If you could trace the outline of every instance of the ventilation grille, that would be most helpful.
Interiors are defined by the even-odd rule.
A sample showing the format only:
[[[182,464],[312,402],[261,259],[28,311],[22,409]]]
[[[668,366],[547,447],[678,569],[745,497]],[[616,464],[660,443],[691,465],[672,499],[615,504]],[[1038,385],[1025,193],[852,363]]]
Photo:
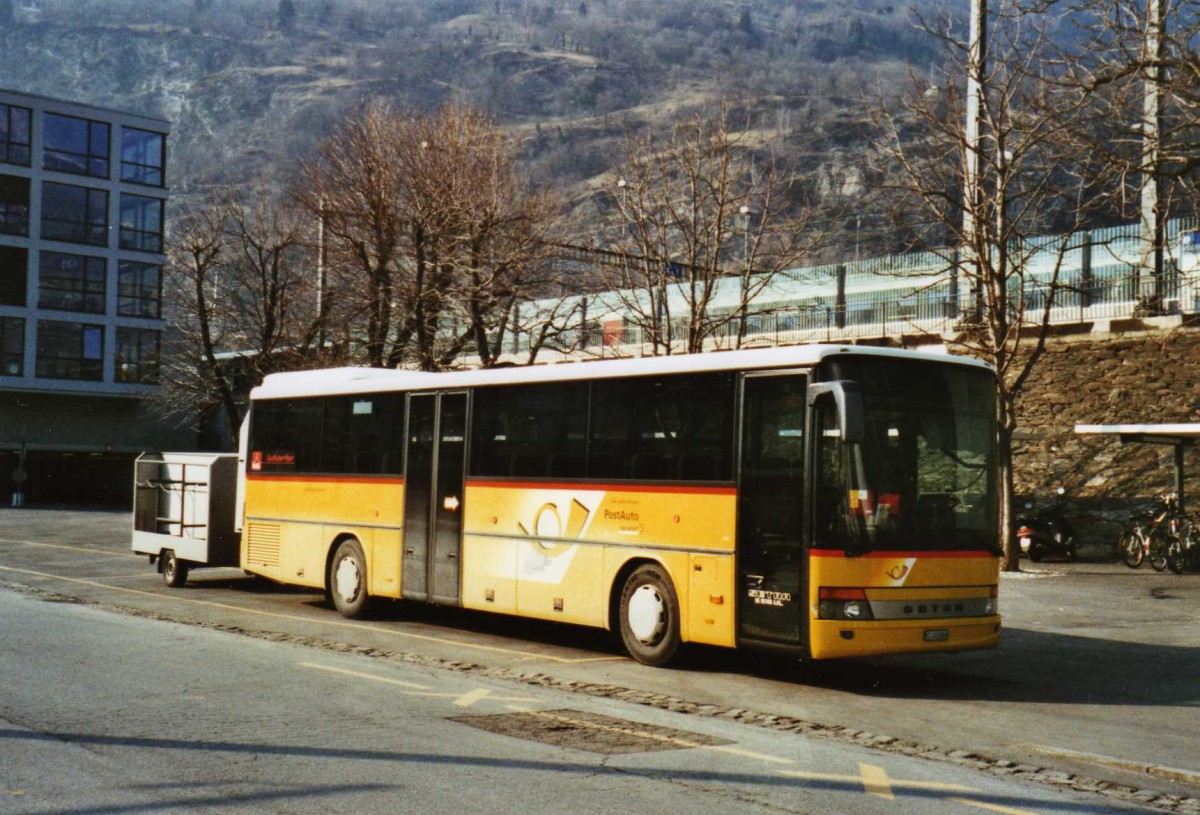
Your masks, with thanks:
[[[281,526],[277,524],[250,522],[248,526],[247,535],[247,564],[279,567],[282,532]]]

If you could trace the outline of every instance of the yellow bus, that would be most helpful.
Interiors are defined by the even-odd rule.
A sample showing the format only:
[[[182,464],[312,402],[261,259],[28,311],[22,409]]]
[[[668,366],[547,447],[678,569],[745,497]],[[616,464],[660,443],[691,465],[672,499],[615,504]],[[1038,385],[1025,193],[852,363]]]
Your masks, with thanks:
[[[769,649],[813,659],[993,647],[999,639],[994,373],[982,363],[943,354],[846,346],[796,347],[443,373],[346,368],[271,375],[254,391],[241,442],[241,567],[276,582],[324,589],[341,615],[359,616],[371,597],[438,604],[611,629],[634,659],[651,666],[668,663],[683,643]]]

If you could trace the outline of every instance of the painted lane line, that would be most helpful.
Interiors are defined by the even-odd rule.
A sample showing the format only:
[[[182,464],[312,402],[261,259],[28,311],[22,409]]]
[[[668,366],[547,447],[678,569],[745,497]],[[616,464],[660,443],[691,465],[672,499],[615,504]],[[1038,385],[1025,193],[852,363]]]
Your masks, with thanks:
[[[418,690],[427,690],[429,686],[389,678],[371,674],[305,662],[301,662],[299,665],[306,668],[338,674],[355,678],[368,680]]]
[[[457,707],[470,707],[483,698],[498,702],[533,702],[537,700],[529,697],[492,695],[487,689],[477,689],[464,694],[449,692],[421,691],[410,691],[405,695],[434,698],[452,699]]]
[[[137,555],[131,551],[114,552],[98,549],[60,544],[55,544],[40,542],[0,538],[0,544],[21,545],[56,549],[125,558]]]
[[[932,791],[976,793],[982,791],[977,788],[952,783],[930,782],[899,780],[888,778],[887,783],[890,788]],[[859,783],[866,786],[867,780],[861,775],[829,774],[804,771],[779,770],[780,775],[807,780],[816,780]],[[871,765],[860,765],[860,772],[862,767]]]
[[[1014,808],[995,804],[991,804],[964,798],[950,798],[951,801],[967,806],[991,812],[1000,813],[1000,815],[1038,815],[1040,814],[1027,810]]]
[[[859,763],[859,769],[863,787],[866,793],[890,801],[896,800],[886,772],[881,766]]]
[[[463,695],[455,699],[453,704],[458,707],[471,707],[477,702],[491,695],[491,691],[483,688],[479,688]],[[512,701],[525,701],[513,699]]]
[[[720,752],[770,763],[781,764],[795,764],[794,760],[781,757],[758,753],[730,746],[714,745],[702,745],[702,748],[711,751]]]
[[[627,657],[598,657],[570,658],[533,654],[527,651],[491,646],[400,631],[369,625],[334,619],[324,619],[252,609],[240,606],[193,598],[175,596],[172,592],[152,592],[107,584],[96,581],[69,577],[32,570],[0,566],[0,572],[26,575],[150,598],[157,601],[168,600],[172,602],[197,605],[261,617],[322,625],[352,630],[367,631],[413,640],[529,659],[539,659],[558,664],[584,664],[593,662],[626,661]]]

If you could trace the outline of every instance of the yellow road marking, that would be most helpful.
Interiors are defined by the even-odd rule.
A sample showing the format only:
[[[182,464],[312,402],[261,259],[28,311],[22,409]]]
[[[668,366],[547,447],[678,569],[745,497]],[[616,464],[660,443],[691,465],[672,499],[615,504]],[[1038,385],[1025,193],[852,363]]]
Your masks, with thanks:
[[[950,800],[967,806],[1001,814],[1002,815],[1040,815],[1031,811],[981,802],[963,798],[951,798]]]
[[[427,690],[428,686],[379,676],[365,673],[311,663],[301,662],[299,666],[317,670],[324,671],[393,685],[420,690]]]
[[[463,695],[455,699],[453,704],[458,707],[471,707],[478,701],[490,695],[490,690],[482,688],[478,688]]]
[[[703,748],[711,751],[721,752],[766,762],[780,764],[794,764],[795,762],[791,759],[775,756],[757,753],[729,746],[711,745],[704,745]]]
[[[323,625],[354,630],[375,632],[396,637],[518,657],[524,657],[562,664],[580,664],[609,661],[623,661],[625,657],[600,657],[570,658],[533,654],[529,652],[394,630],[382,627],[333,619],[320,619],[254,609],[207,600],[177,596],[170,592],[152,592],[107,584],[92,580],[68,577],[32,570],[0,566],[0,571],[27,575],[162,600],[210,607],[262,617]]]
[[[898,780],[887,778],[887,784],[892,788],[919,790],[953,792],[980,792],[978,788],[949,783]],[[855,782],[863,784],[865,790],[868,779],[862,775],[830,774],[791,770],[779,770],[781,775],[809,780],[820,780],[844,782]],[[860,773],[862,768],[873,766],[860,764]]]
[[[895,796],[892,791],[886,771],[881,767],[864,763],[858,763],[863,787],[866,793],[888,800],[895,801]]]
[[[31,541],[8,539],[0,538],[0,544],[16,544],[74,551],[105,555],[115,557],[127,558],[131,555],[138,556],[137,553],[133,553],[132,550],[121,552],[114,552],[98,549],[60,544],[55,544]]]

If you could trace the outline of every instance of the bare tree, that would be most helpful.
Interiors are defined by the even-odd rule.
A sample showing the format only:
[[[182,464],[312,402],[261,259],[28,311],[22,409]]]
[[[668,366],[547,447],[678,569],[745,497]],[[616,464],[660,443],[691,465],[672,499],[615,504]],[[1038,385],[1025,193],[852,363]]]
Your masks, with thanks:
[[[162,396],[165,409],[176,411],[199,405],[202,420],[219,411],[226,439],[236,438],[244,408],[245,391],[271,372],[316,365],[321,361],[313,344],[315,320],[307,243],[296,215],[273,201],[263,189],[246,195],[231,187],[182,212],[174,222],[168,252],[165,298],[167,302],[169,327]]]
[[[733,130],[727,109],[713,117],[697,114],[673,126],[664,139],[652,132],[628,134],[612,207],[605,215],[605,228],[619,261],[607,265],[609,283],[619,297],[626,321],[639,327],[655,355],[698,352],[724,336],[728,344],[739,348],[746,334],[746,320],[756,296],[768,288],[781,270],[794,267],[817,245],[822,235],[815,231],[798,176],[780,162],[767,146],[753,147],[747,134]]]
[[[447,367],[466,351],[475,351],[484,366],[496,363],[516,301],[536,295],[544,285],[555,205],[549,195],[531,189],[520,180],[511,144],[487,116],[466,106],[450,105],[430,115],[394,109],[385,102],[372,102],[350,117],[320,149],[319,158],[305,166],[305,186],[296,194],[314,216],[323,218],[331,266],[341,266],[340,304],[351,321],[361,325],[368,365],[391,368],[408,361],[427,371]]]
[[[1137,217],[1142,225],[1143,258],[1140,266],[1153,277],[1153,291],[1143,293],[1143,298],[1152,309],[1162,308],[1166,220],[1184,206],[1195,208],[1187,199],[1200,170],[1200,53],[1195,46],[1200,35],[1200,11],[1194,3],[1147,0],[1143,3],[1114,3],[1097,0],[1029,0],[1043,12],[1066,11],[1072,37],[1085,45],[1058,56],[1063,82],[1089,95],[1090,125],[1077,133],[1081,148],[1099,156],[1117,172],[1119,180],[1108,192],[1110,208],[1124,218]]]
[[[1002,0],[996,6],[985,60],[972,57],[970,43],[959,38],[947,21],[923,21],[924,30],[940,39],[947,56],[946,81],[939,87],[915,78],[900,107],[874,106],[876,180],[897,221],[944,253],[946,273],[939,286],[967,287],[969,304],[955,343],[961,350],[994,365],[999,443],[1000,531],[1008,569],[1018,569],[1018,554],[1007,531],[1011,527],[1013,486],[1012,443],[1018,420],[1018,400],[1044,349],[1052,312],[1071,291],[1061,273],[1068,252],[1080,247],[1070,236],[1086,225],[1110,176],[1099,157],[1078,151],[1072,137],[1087,108],[1087,94],[1058,82],[1049,65],[1051,50],[1043,16]],[[956,79],[972,73],[978,84],[978,140],[970,138],[965,98],[955,90]],[[1065,235],[1055,242],[1034,240],[1049,231]]]

